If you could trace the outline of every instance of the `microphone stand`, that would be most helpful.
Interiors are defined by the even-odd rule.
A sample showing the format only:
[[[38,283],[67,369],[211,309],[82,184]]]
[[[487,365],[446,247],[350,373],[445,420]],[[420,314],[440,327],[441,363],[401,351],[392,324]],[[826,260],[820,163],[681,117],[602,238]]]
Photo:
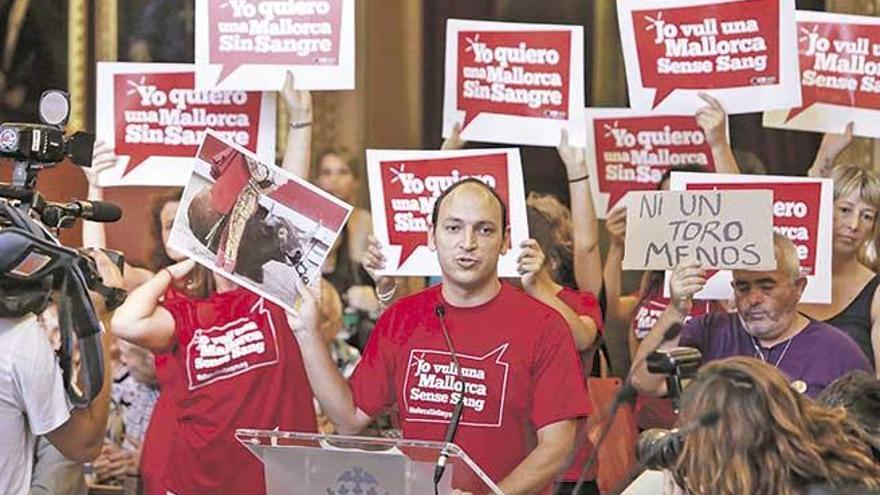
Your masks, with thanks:
[[[463,411],[465,395],[466,385],[457,356],[452,341],[445,324],[445,308],[442,304],[435,307],[435,314],[437,315],[444,338],[452,360],[456,370],[456,374],[458,381],[461,385],[461,395],[454,407],[450,422],[444,436],[444,447],[436,462],[434,470],[433,479],[434,493],[437,495],[439,483],[445,471],[447,461],[450,454],[449,446],[453,441],[458,428]]]
[[[604,442],[608,435],[621,406],[625,402],[630,402],[635,399],[637,393],[636,389],[632,386],[632,378],[634,370],[639,366],[644,363],[650,353],[656,350],[664,344],[677,337],[680,333],[683,325],[679,323],[674,323],[664,332],[663,339],[649,352],[644,355],[644,357],[632,365],[621,387],[615,395],[609,408],[608,418],[604,424],[590,456],[582,468],[576,484],[571,495],[578,495],[585,481],[586,474],[597,460],[600,447]]]

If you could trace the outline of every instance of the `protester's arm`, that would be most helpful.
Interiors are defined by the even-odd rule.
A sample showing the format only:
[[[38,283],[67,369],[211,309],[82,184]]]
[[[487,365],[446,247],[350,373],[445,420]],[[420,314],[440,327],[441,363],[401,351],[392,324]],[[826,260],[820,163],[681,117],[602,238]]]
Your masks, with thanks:
[[[88,190],[87,199],[95,201],[104,201],[104,189],[98,185],[98,176],[104,171],[115,166],[117,158],[112,147],[98,140],[93,148],[92,164],[91,168],[82,168],[88,184]],[[82,229],[82,246],[103,249],[107,248],[106,237],[106,226],[101,222],[84,221]],[[131,291],[149,278],[153,274],[148,270],[132,266],[126,262],[123,273],[125,289]]]
[[[695,116],[697,123],[703,131],[711,148],[715,168],[717,173],[739,174],[740,170],[733,154],[727,134],[727,115],[722,105],[718,100],[706,93],[698,93],[701,98],[708,104],[698,109]]]
[[[639,392],[649,395],[662,396],[666,394],[666,388],[664,376],[648,372],[646,360],[646,356],[655,350],[674,347],[678,345],[680,337],[676,336],[661,345],[664,339],[664,334],[674,323],[682,324],[690,312],[693,302],[693,296],[703,288],[706,282],[706,273],[695,260],[678,265],[673,271],[670,280],[670,303],[661,315],[649,333],[642,342],[636,355],[633,359],[634,366],[632,370],[632,383]]]
[[[165,353],[173,348],[175,336],[175,320],[171,313],[160,305],[160,299],[173,281],[182,279],[195,267],[195,261],[185,260],[160,271],[153,277],[129,294],[125,303],[116,310],[111,322],[111,330],[118,337],[156,353]]]
[[[533,494],[549,484],[564,467],[569,460],[574,444],[576,428],[576,420],[570,419],[549,424],[537,430],[537,445],[527,457],[507,476],[498,485],[499,489],[507,495]]]
[[[294,75],[288,71],[281,94],[287,108],[290,125],[282,165],[284,169],[303,179],[308,179],[311,156],[312,124],[313,115],[312,104],[312,98],[310,92],[306,90],[294,90]]]
[[[843,134],[827,133],[824,134],[819,149],[812,165],[808,171],[807,175],[811,177],[830,177],[834,162],[838,155],[852,142],[854,122],[849,122],[847,125]]]
[[[545,256],[538,242],[533,239],[527,239],[520,244],[521,251],[518,258],[518,271],[521,276],[524,289],[533,297],[556,310],[565,320],[573,336],[576,348],[580,351],[588,350],[595,342],[598,335],[598,327],[596,322],[588,316],[580,316],[558,297],[558,293],[561,287],[554,283],[547,272],[542,269],[545,261]]]
[[[562,130],[561,140],[557,150],[565,166],[568,180],[574,244],[573,257],[575,279],[580,289],[599,294],[602,288],[602,280],[600,276],[602,265],[598,245],[599,237],[598,222],[593,201],[589,173],[586,163],[586,149],[570,146],[567,130]]]
[[[322,410],[333,423],[339,434],[356,434],[368,425],[371,418],[355,405],[351,388],[339,371],[319,331],[321,289],[306,286],[299,278],[295,278],[297,291],[303,299],[297,314],[288,314],[287,318],[300,347],[305,369],[313,392],[320,405]]]
[[[622,322],[628,321],[634,308],[624,307],[622,293],[622,264],[626,231],[626,207],[618,206],[608,212],[605,225],[609,235],[610,241],[603,272],[607,319]]]
[[[874,369],[879,379],[880,377],[880,289],[877,289],[874,294],[871,307],[871,331],[870,335],[874,358]]]
[[[460,135],[461,129],[461,123],[456,122],[453,126],[450,136],[446,138],[443,142],[441,146],[441,150],[458,150],[462,149],[467,145],[467,141],[463,140]]]
[[[74,409],[70,412],[70,418],[62,425],[46,434],[47,439],[66,457],[77,462],[88,462],[100,454],[109,413],[110,394],[112,372],[110,354],[113,339],[108,332],[104,331],[101,336],[104,369],[102,386],[98,394],[86,408]],[[123,286],[122,276],[118,269],[105,254],[96,251],[91,253],[94,258],[104,286],[118,288]],[[95,307],[99,318],[105,316],[106,309],[103,298],[95,298]]]

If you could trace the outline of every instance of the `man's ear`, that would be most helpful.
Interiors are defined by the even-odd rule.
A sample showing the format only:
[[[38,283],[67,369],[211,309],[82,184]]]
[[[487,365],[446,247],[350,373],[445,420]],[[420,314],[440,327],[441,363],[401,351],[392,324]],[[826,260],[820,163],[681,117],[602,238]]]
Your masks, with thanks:
[[[503,236],[501,245],[501,249],[500,253],[502,256],[506,254],[509,249],[509,240],[511,237],[511,229],[509,225],[506,225],[503,231]]]
[[[428,224],[427,241],[428,246],[431,251],[436,251],[436,246],[434,234],[434,226],[430,220],[428,220]]]
[[[805,289],[808,282],[807,278],[801,274],[794,282],[795,285],[798,291],[798,302],[803,294]]]

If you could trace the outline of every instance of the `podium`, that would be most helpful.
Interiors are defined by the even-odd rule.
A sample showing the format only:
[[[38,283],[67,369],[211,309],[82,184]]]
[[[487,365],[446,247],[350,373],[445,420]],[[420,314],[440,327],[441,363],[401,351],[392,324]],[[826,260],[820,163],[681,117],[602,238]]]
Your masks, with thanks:
[[[436,461],[445,447],[449,455],[444,475],[438,486],[438,495],[450,495],[455,488],[478,495],[503,495],[493,481],[456,444],[427,441],[332,435],[265,430],[239,429],[235,435],[238,441],[263,463],[267,495],[348,495],[353,494],[376,495],[424,495],[434,493],[433,474]]]

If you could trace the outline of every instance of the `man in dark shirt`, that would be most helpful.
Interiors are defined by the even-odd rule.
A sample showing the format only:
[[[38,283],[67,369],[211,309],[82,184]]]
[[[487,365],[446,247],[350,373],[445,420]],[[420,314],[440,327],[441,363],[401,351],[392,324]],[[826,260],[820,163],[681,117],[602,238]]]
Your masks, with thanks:
[[[658,346],[662,349],[678,346],[695,347],[701,351],[704,362],[732,356],[747,356],[765,361],[783,372],[797,391],[813,397],[838,377],[853,369],[871,370],[870,364],[856,343],[841,331],[825,323],[811,320],[797,312],[796,308],[807,282],[801,273],[797,253],[791,241],[782,235],[774,234],[774,249],[777,262],[777,270],[769,271],[734,270],[733,282],[736,311],[729,313],[712,313],[692,320],[685,324],[679,336],[661,344],[666,330],[675,323],[682,323],[690,311],[693,295],[702,289],[706,281],[706,272],[695,262],[681,263],[673,272],[670,282],[671,302],[642,343],[634,359],[633,384],[641,393],[658,396],[666,395],[664,376],[649,373],[643,358]]]

